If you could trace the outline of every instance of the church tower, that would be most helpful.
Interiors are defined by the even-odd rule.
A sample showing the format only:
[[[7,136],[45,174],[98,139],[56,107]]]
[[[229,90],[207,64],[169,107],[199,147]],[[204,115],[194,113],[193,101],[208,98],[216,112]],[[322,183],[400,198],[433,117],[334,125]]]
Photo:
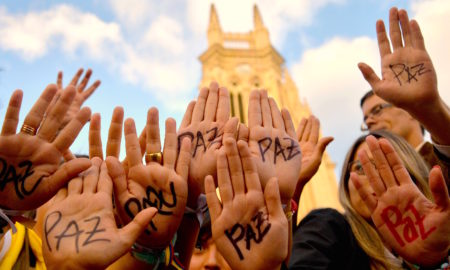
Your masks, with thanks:
[[[284,59],[270,43],[269,33],[263,22],[261,15],[255,4],[253,11],[254,30],[247,33],[227,33],[222,30],[215,7],[211,5],[209,25],[207,30],[208,48],[199,58],[202,64],[202,75],[200,87],[207,87],[212,80],[216,81],[221,85],[226,86],[230,93],[231,101],[231,115],[239,118],[241,122],[247,123],[247,114],[250,91],[254,89],[266,89],[269,95],[275,99],[279,107],[288,109],[297,128],[301,119],[310,115],[311,111],[306,101],[300,101],[299,92],[286,67]],[[330,207],[342,210],[338,198],[337,183],[334,171],[335,166],[326,152],[317,173],[304,188],[299,205],[299,220],[305,216],[312,209],[324,207]]]

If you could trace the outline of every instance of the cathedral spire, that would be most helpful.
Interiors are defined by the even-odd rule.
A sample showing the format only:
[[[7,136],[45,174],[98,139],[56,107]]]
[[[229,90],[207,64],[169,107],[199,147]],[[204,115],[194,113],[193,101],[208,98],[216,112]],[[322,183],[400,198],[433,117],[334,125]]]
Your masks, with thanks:
[[[218,17],[214,4],[211,4],[210,12],[210,16],[208,30],[208,42],[210,46],[217,43],[222,43],[222,30],[219,21]]]
[[[256,29],[260,29],[265,28],[263,23],[261,15],[258,8],[256,4],[255,4],[253,8],[253,13],[254,27],[255,31]]]

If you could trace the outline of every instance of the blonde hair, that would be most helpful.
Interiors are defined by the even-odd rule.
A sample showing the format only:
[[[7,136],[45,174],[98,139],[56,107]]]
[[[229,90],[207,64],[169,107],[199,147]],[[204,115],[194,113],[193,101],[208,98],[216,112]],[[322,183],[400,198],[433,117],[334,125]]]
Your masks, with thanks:
[[[429,169],[419,154],[402,138],[386,131],[374,131],[369,134],[365,135],[358,138],[347,153],[342,169],[339,187],[339,198],[342,205],[345,210],[345,216],[351,227],[352,231],[360,246],[370,258],[371,269],[404,269],[399,267],[398,263],[387,257],[385,251],[386,249],[380,236],[372,224],[363,218],[353,207],[350,200],[350,195],[348,187],[350,172],[348,168],[350,162],[355,159],[357,149],[365,140],[368,135],[372,135],[378,138],[382,137],[388,140],[392,145],[408,171],[412,179],[420,190],[428,199],[432,199],[430,190],[427,182]]]

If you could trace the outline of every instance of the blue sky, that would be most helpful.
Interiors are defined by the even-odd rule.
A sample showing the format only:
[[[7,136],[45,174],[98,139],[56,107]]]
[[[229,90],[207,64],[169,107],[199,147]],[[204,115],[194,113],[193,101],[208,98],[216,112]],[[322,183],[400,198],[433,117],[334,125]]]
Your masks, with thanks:
[[[359,109],[359,99],[369,87],[360,74],[356,66],[357,62],[365,61],[379,71],[379,58],[376,44],[375,23],[377,19],[387,20],[389,7],[394,6],[407,9],[411,17],[418,20],[424,33],[426,44],[438,72],[439,86],[444,100],[450,104],[450,78],[443,73],[450,68],[450,53],[448,49],[446,27],[450,13],[450,2],[442,0],[417,1],[349,0],[248,1],[244,0],[218,1],[194,0],[183,1],[105,0],[83,1],[18,1],[0,2],[0,116],[2,120],[9,97],[14,89],[24,89],[24,98],[21,115],[22,119],[46,85],[55,82],[58,70],[63,70],[65,85],[79,67],[94,69],[92,79],[100,79],[103,83],[85,105],[102,115],[103,142],[105,142],[111,114],[114,107],[119,105],[125,107],[125,116],[134,118],[139,130],[145,125],[147,108],[157,106],[160,110],[160,123],[170,116],[180,121],[188,101],[196,97],[202,70],[197,58],[207,47],[206,32],[211,1],[215,3],[223,31],[246,32],[252,28],[252,7],[254,3],[258,4],[264,23],[268,27],[273,45],[285,58],[286,64],[298,87],[301,98],[306,100],[322,123],[324,135],[332,135],[336,139],[328,148],[338,172],[346,151],[354,139],[360,134],[359,127],[362,116]],[[71,149],[77,153],[88,153],[87,132],[86,127]]]

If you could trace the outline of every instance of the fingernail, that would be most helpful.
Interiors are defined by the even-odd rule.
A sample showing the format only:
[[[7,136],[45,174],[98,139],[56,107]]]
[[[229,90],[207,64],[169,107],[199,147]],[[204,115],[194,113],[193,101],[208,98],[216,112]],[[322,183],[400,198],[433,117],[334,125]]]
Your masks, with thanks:
[[[434,165],[433,168],[441,169],[439,165]]]

